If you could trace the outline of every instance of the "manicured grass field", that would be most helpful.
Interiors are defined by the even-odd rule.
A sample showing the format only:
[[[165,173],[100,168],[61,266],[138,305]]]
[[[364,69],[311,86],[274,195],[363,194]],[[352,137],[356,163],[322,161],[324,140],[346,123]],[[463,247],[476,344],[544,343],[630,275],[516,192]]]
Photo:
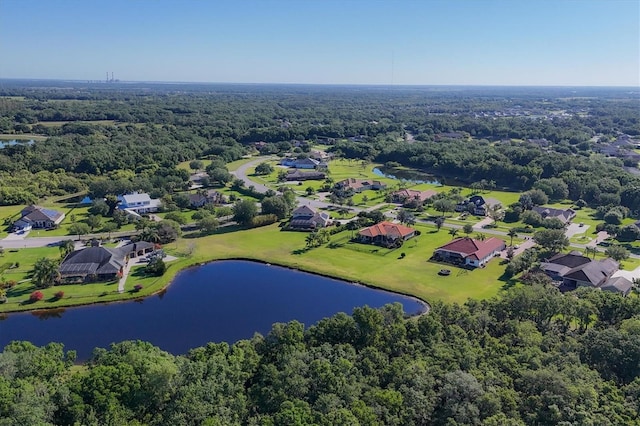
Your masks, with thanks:
[[[401,249],[387,250],[374,246],[349,243],[350,231],[334,235],[331,240],[340,247],[330,248],[331,244],[309,250],[305,249],[305,233],[279,231],[279,227],[275,224],[267,227],[211,236],[197,239],[181,239],[178,244],[181,250],[192,242],[196,248],[190,261],[197,263],[226,258],[247,258],[297,268],[302,270],[324,274],[351,281],[355,281],[402,293],[414,295],[428,301],[440,300],[462,302],[469,298],[486,298],[497,294],[506,283],[498,279],[505,270],[499,259],[492,260],[488,267],[470,271],[428,261],[435,248],[451,240],[451,236],[444,230],[437,232],[430,226],[416,226],[423,234],[405,243]],[[439,276],[438,271],[443,268],[452,269],[451,276]],[[400,258],[402,252],[406,254],[404,258]]]

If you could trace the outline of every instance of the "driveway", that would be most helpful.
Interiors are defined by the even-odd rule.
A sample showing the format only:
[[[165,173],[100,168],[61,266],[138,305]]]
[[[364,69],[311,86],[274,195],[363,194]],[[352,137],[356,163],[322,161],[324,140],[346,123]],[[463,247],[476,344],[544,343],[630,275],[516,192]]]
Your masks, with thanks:
[[[580,226],[580,224],[572,223],[566,228],[566,230],[565,234],[567,238],[570,238],[578,234],[581,234],[586,232],[590,227],[590,225],[586,225]]]

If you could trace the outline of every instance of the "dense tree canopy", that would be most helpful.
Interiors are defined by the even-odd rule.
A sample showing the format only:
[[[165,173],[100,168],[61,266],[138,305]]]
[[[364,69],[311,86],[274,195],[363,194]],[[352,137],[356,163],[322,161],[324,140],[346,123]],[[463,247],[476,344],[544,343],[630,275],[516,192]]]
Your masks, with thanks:
[[[176,357],[144,342],[122,342],[96,351],[83,370],[70,371],[75,354],[64,352],[61,345],[52,344],[39,348],[27,343],[11,343],[0,355],[0,423],[5,424],[110,424],[189,425],[212,424],[424,425],[478,424],[489,425],[592,424],[612,425],[633,424],[638,420],[640,369],[640,299],[584,289],[573,296],[565,296],[554,289],[535,286],[511,289],[501,297],[482,302],[470,301],[463,305],[436,303],[428,314],[406,320],[399,305],[390,305],[380,310],[356,308],[351,316],[340,313],[305,330],[301,323],[275,324],[269,334],[233,344],[212,343]]]

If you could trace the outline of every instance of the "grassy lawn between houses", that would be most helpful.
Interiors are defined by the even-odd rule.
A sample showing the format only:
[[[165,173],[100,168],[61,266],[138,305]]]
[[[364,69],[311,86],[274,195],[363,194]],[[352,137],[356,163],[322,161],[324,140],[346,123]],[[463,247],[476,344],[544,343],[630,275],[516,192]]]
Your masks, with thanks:
[[[78,285],[62,285],[43,290],[44,300],[33,304],[24,303],[35,288],[28,282],[21,283],[10,292],[8,302],[0,305],[0,312],[53,308],[139,298],[159,292],[170,283],[177,272],[186,267],[216,260],[241,258],[274,264],[320,274],[414,296],[426,301],[463,302],[469,298],[483,299],[494,296],[508,283],[499,279],[505,267],[499,259],[492,260],[486,268],[468,270],[428,261],[435,248],[451,240],[451,236],[444,230],[435,233],[435,227],[416,225],[423,234],[406,242],[402,248],[392,250],[349,242],[351,231],[345,231],[331,237],[334,244],[308,250],[305,247],[306,232],[282,232],[275,223],[267,227],[231,232],[226,228],[213,235],[200,238],[183,238],[164,247],[168,253],[181,256],[178,260],[167,263],[167,271],[163,277],[146,277],[140,267],[134,267],[127,280],[124,294],[118,294],[116,282]],[[54,294],[59,290],[65,291],[65,298],[55,301]],[[453,272],[449,276],[438,276],[439,269],[449,269]],[[47,248],[50,257],[58,256],[58,248]],[[144,286],[140,292],[133,292],[133,287],[138,284]],[[37,253],[29,263],[31,265],[43,253]],[[191,246],[194,250],[190,256],[185,255]],[[25,252],[38,249],[20,249]]]

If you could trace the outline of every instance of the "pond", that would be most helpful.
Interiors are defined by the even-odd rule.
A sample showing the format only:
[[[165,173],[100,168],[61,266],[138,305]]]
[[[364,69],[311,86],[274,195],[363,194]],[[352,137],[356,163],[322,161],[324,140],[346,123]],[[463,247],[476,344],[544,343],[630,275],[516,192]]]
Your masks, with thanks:
[[[24,140],[15,139],[11,139],[13,140],[0,140],[0,149],[1,149],[7,146],[22,145],[32,145],[36,142],[32,139]]]
[[[425,305],[416,299],[285,268],[245,261],[220,261],[188,269],[179,273],[164,294],[152,296],[142,300],[73,308],[41,314],[31,313],[8,314],[0,324],[0,349],[13,340],[27,340],[39,346],[53,341],[64,343],[66,350],[77,350],[79,361],[88,360],[94,347],[108,347],[110,343],[126,340],[145,340],[173,354],[183,354],[192,348],[202,346],[209,342],[230,342],[250,338],[256,333],[268,334],[273,323],[297,320],[309,326],[324,318],[340,312],[351,313],[354,307],[363,306],[380,307],[389,303],[400,302],[407,314],[417,314],[425,310]]]
[[[373,173],[379,176],[394,179],[401,180],[409,183],[418,184],[426,183],[441,186],[443,183],[444,179],[438,178],[427,173],[413,170],[407,170],[392,168],[382,166],[373,169]]]

